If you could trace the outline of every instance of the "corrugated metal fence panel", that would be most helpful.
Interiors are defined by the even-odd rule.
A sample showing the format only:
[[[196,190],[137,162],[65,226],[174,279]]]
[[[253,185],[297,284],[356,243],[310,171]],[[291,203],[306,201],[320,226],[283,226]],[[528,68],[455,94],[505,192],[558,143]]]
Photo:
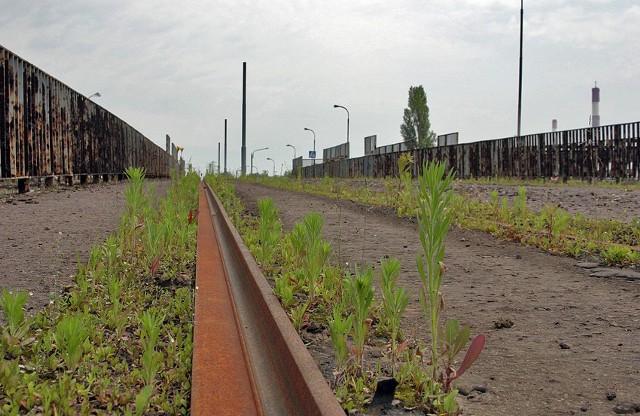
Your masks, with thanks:
[[[96,174],[120,174],[129,166],[145,167],[148,175],[166,177],[178,164],[166,152],[122,120],[51,76],[0,46],[0,178],[16,178],[34,176]]]
[[[485,177],[515,177],[526,178],[555,177],[588,179],[593,178],[640,179],[640,122],[538,134],[447,146],[411,150],[414,160],[412,174],[419,175],[422,171],[422,166],[431,161],[444,161],[448,169],[454,168],[457,176],[462,178]],[[397,163],[402,151],[364,156],[359,158],[326,163],[303,168],[303,176],[320,178],[324,176],[353,177],[358,176],[381,177],[398,175]]]
[[[0,48],[0,178],[6,175],[5,169],[9,166],[5,163],[8,161],[8,138],[7,134],[8,128],[8,105],[6,87],[6,51]]]

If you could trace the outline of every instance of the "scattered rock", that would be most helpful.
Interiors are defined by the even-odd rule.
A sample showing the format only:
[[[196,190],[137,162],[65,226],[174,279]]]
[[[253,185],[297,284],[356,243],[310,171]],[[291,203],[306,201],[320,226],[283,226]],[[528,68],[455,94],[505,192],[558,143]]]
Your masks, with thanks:
[[[581,411],[583,412],[587,412],[589,410],[589,406],[585,404],[586,405],[582,405],[580,408]]]
[[[628,279],[635,280],[640,280],[640,273],[636,271],[628,269],[601,268],[594,268],[589,276],[594,277],[608,278],[615,277]]]
[[[305,329],[307,332],[315,334],[321,332],[322,332],[323,328],[315,322],[311,322]]]
[[[470,392],[471,391],[463,387],[460,387],[458,390],[459,394],[463,396],[468,396]]]
[[[614,392],[607,392],[606,395],[607,400],[611,401],[615,399],[617,396],[618,395]]]
[[[481,393],[487,393],[489,390],[490,389],[486,386],[476,386],[471,390]]]
[[[617,275],[617,277],[625,278],[627,279],[640,280],[640,273],[631,270],[625,269],[626,270],[621,270]]]
[[[618,270],[610,269],[606,269],[596,268],[598,269],[593,269],[593,272],[589,275],[592,277],[602,277],[600,278],[616,277],[619,271]]]
[[[638,412],[640,412],[640,405],[633,403],[627,403],[621,402],[623,403],[619,403],[614,407],[613,411],[617,414],[632,414]]]
[[[570,349],[571,347],[567,344],[563,342],[560,342],[559,345],[561,349]]]
[[[579,262],[581,263],[577,263],[576,266],[577,267],[588,269],[592,269],[596,268],[600,266],[600,264],[595,262]]]
[[[522,256],[518,254],[518,255],[515,256],[516,259],[522,259]]]
[[[514,325],[513,321],[507,318],[502,318],[494,322],[495,329],[510,328]]]

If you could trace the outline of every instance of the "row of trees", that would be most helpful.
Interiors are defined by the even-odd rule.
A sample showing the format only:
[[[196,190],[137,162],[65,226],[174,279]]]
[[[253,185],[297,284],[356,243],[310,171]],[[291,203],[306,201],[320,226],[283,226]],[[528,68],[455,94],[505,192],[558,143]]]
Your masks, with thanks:
[[[404,142],[406,142],[409,148],[425,148],[434,146],[436,143],[436,135],[431,129],[429,118],[429,109],[427,102],[426,94],[422,85],[416,87],[410,86],[408,94],[408,107],[404,109],[403,122],[400,129]]]

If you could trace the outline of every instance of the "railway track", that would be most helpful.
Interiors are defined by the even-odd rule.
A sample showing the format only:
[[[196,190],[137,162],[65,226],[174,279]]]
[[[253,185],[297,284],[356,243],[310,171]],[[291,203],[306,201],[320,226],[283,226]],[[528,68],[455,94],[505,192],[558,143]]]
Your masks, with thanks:
[[[192,380],[192,415],[232,414],[245,415],[345,415],[338,402],[274,295],[269,285],[223,209],[219,201],[207,185],[201,184],[199,192],[199,217],[197,249],[194,340]]]

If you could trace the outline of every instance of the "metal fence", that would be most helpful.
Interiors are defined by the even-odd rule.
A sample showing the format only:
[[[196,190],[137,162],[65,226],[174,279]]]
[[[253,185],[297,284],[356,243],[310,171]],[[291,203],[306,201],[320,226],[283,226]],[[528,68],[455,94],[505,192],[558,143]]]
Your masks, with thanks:
[[[640,122],[629,123],[538,134],[431,148],[411,150],[415,163],[412,167],[414,176],[420,174],[424,163],[431,161],[444,161],[448,169],[453,168],[459,178],[494,177],[543,178],[552,177],[586,179],[639,179],[640,147]],[[370,156],[337,161],[302,168],[303,176],[309,178],[328,176],[341,177],[382,177],[398,175],[398,158],[404,151]]]
[[[0,179],[60,176],[121,174],[128,166],[144,167],[147,175],[154,177],[166,177],[179,166],[177,159],[155,144],[125,122],[61,82],[1,46],[0,48]]]

